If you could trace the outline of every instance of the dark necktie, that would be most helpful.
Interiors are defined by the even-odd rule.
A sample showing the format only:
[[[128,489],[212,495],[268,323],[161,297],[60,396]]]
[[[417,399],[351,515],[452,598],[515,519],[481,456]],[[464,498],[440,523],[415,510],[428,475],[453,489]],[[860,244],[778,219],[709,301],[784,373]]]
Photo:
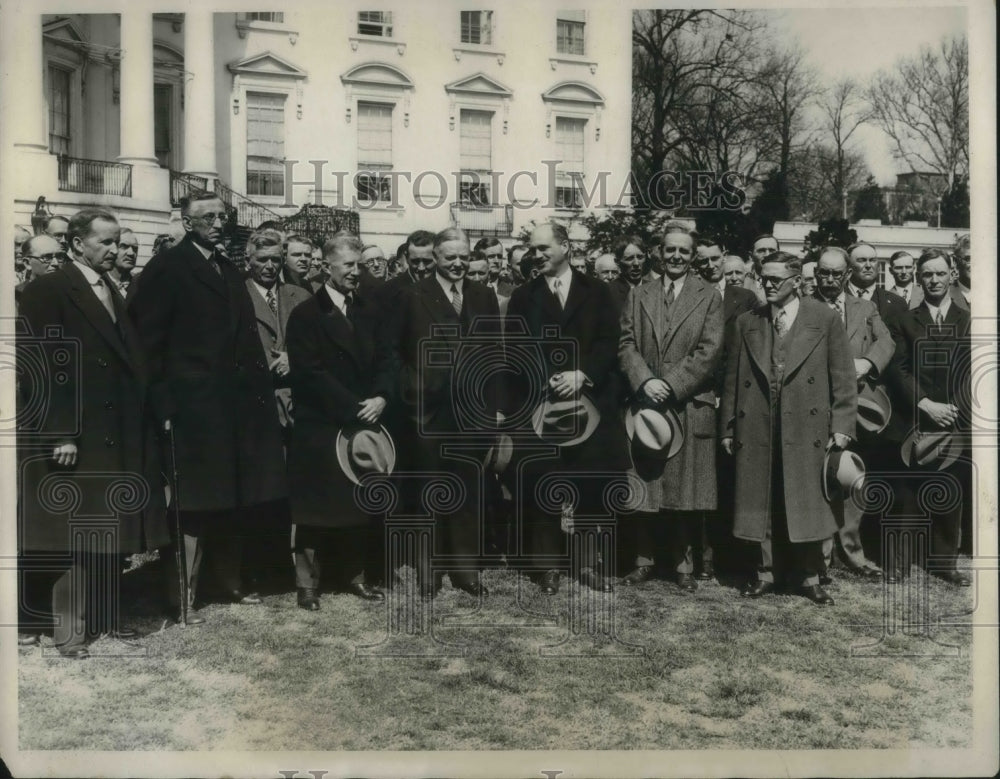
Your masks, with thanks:
[[[344,310],[345,318],[347,319],[348,323],[353,325],[353,316],[354,308],[352,295],[345,296]]]
[[[666,306],[668,311],[672,306],[675,301],[675,289],[674,282],[670,282],[667,290],[666,297]]]
[[[267,290],[266,301],[273,315],[277,317],[278,312],[277,301],[273,288]]]

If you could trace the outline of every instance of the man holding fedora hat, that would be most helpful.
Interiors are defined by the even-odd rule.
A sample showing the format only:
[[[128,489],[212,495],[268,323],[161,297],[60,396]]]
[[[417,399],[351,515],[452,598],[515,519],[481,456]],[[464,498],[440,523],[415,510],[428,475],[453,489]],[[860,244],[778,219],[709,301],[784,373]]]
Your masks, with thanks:
[[[533,456],[522,463],[519,495],[525,531],[524,547],[543,572],[536,578],[544,595],[557,593],[560,582],[559,569],[565,567],[573,517],[598,517],[606,513],[605,493],[619,470],[623,479],[628,457],[618,415],[617,353],[620,331],[614,300],[607,284],[573,270],[569,265],[570,245],[566,228],[556,223],[544,223],[533,229],[530,246],[542,264],[539,275],[513,291],[507,310],[505,331],[509,339],[515,332],[522,353],[536,353],[538,363],[513,378],[507,398],[511,417],[531,406],[530,424],[540,441],[558,447],[552,456]],[[546,477],[557,476],[571,482],[577,499],[563,502],[561,513],[539,504]],[[606,592],[612,589],[611,580],[600,573],[596,550],[578,561],[580,582],[597,591]]]
[[[821,543],[838,529],[833,509],[823,498],[824,454],[830,447],[847,448],[855,431],[857,404],[856,374],[844,325],[833,310],[811,297],[799,298],[801,260],[781,251],[767,256],[762,264],[762,282],[768,303],[738,317],[729,350],[721,415],[723,450],[734,456],[736,481],[734,536],[758,544],[757,578],[742,591],[745,596],[759,597],[776,590],[776,575],[781,573],[792,590],[819,605],[832,605],[833,600],[818,583],[823,561]]]
[[[694,591],[692,548],[700,538],[704,512],[717,509],[715,454],[716,413],[715,372],[723,341],[723,302],[718,290],[698,276],[688,274],[694,255],[694,238],[683,225],[667,225],[661,247],[664,274],[661,280],[634,288],[628,295],[621,318],[620,365],[640,411],[629,411],[626,430],[631,430],[633,471],[645,485],[638,515],[632,522],[636,551],[635,569],[622,579],[625,585],[637,585],[650,578],[656,553],[655,529],[665,531],[670,568],[683,591]],[[670,415],[679,422],[672,426]]]
[[[365,600],[383,602],[385,594],[373,585],[381,579],[381,523],[355,500],[355,487],[368,473],[390,474],[395,464],[395,446],[379,420],[393,396],[399,367],[392,350],[375,335],[379,307],[359,290],[363,244],[356,236],[339,234],[326,241],[323,252],[329,275],[327,282],[291,312],[285,333],[296,422],[289,453],[289,487],[293,521],[296,525],[295,566],[299,607],[318,611],[321,561],[327,548],[333,554],[323,563],[331,563],[338,586]]]
[[[837,313],[845,329],[852,354],[859,391],[859,435],[867,435],[868,439],[858,440],[858,451],[863,461],[870,461],[868,444],[886,427],[891,412],[885,392],[879,385],[894,354],[895,344],[874,303],[848,294],[844,288],[849,271],[848,253],[839,246],[823,247],[818,260],[816,271],[817,286],[814,297]],[[838,517],[839,529],[835,536],[824,543],[824,562],[827,569],[831,563],[835,541],[841,558],[847,568],[867,578],[878,580],[882,578],[881,569],[865,555],[861,535],[862,507],[849,496],[833,505]]]
[[[433,237],[434,272],[415,283],[402,298],[399,337],[403,361],[401,399],[406,417],[405,472],[419,474],[422,488],[433,481],[437,473],[457,476],[466,489],[460,499],[446,510],[436,511],[434,554],[450,557],[448,571],[452,586],[477,597],[489,594],[479,579],[481,541],[485,517],[480,513],[483,470],[456,450],[481,443],[498,433],[499,394],[493,368],[504,361],[498,299],[491,287],[467,280],[470,252],[468,236],[458,228],[447,228]],[[431,571],[429,559],[417,560],[419,586],[422,596],[433,597],[439,591],[442,571]],[[475,369],[478,360],[485,360],[483,372]]]
[[[971,427],[971,351],[969,311],[956,304],[950,293],[953,261],[948,253],[934,249],[924,250],[917,261],[917,278],[925,298],[917,308],[908,311],[899,320],[899,340],[896,351],[901,412],[913,425],[901,448],[902,461],[915,474],[924,474],[926,478],[900,480],[907,514],[924,515],[927,507],[920,505],[918,487],[945,471],[944,483],[958,483],[960,490],[959,500],[941,501],[944,505],[933,507],[930,548],[935,563],[930,571],[945,581],[958,586],[970,586],[971,579],[955,567],[961,540],[963,506],[973,500],[972,475],[966,438]],[[908,572],[910,560],[891,560],[890,579],[897,580]]]

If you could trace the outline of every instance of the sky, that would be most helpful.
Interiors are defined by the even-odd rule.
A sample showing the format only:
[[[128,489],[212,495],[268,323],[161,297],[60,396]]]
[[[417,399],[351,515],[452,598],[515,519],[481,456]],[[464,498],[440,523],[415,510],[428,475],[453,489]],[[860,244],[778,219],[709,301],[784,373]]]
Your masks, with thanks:
[[[889,68],[900,58],[914,56],[923,44],[935,45],[942,37],[966,32],[967,13],[962,7],[923,7],[910,5],[890,8],[862,8],[852,7],[785,9],[766,12],[776,33],[798,39],[807,54],[808,60],[818,71],[822,82],[832,84],[847,75],[864,83],[880,69]],[[896,173],[909,169],[893,159],[885,135],[875,127],[864,126],[855,135],[857,147],[865,156],[869,167],[881,185],[894,184]]]

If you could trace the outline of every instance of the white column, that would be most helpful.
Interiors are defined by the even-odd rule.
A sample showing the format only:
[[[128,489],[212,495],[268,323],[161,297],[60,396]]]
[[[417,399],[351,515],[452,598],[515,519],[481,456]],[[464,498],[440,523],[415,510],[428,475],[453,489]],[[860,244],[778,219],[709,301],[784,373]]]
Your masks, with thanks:
[[[41,16],[36,7],[15,3],[4,25],[0,25],[0,50],[11,54],[6,59],[7,72],[3,74],[7,82],[6,94],[13,99],[16,89],[16,120],[4,123],[11,129],[15,149],[48,154],[47,121],[48,108],[45,95],[42,27]]]
[[[214,13],[210,10],[197,9],[185,12],[184,29],[185,104],[184,111],[184,172],[208,178],[211,182],[217,175],[216,148],[214,41]]]
[[[120,154],[117,160],[137,166],[159,166],[155,155],[154,134],[153,72],[153,21],[151,13],[138,10],[124,10],[121,14],[121,37],[122,59],[120,69],[121,105],[120,118]]]

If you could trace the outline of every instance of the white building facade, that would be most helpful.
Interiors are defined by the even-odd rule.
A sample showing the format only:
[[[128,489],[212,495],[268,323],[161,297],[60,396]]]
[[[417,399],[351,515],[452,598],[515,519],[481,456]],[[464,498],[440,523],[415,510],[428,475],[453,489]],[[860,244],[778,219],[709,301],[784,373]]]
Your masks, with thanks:
[[[530,221],[573,216],[596,203],[627,207],[630,148],[631,12],[609,4],[573,10],[513,2],[471,9],[465,3],[382,7],[339,2],[317,9],[276,12],[162,14],[124,7],[116,14],[39,15],[20,5],[6,19],[4,41],[16,41],[18,50],[9,70],[25,120],[16,124],[13,165],[16,223],[29,226],[37,197],[44,195],[51,213],[68,214],[85,205],[107,206],[140,235],[140,263],[175,211],[178,198],[192,188],[218,189],[238,211],[242,226],[293,215],[309,203],[357,212],[363,237],[390,253],[413,230],[459,225],[476,237],[492,234],[508,244]]]

